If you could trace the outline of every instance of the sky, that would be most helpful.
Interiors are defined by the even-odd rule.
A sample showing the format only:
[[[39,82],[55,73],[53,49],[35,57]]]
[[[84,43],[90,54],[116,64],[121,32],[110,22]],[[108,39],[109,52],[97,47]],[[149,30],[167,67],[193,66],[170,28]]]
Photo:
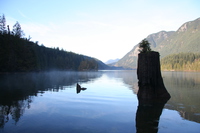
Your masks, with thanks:
[[[12,29],[13,25],[18,21],[27,38],[30,36],[33,42],[39,41],[39,45],[43,45],[47,47],[64,49],[64,50],[93,57],[105,62],[110,59],[123,58],[133,47],[150,34],[159,32],[163,30],[168,31],[176,31],[183,23],[194,20],[200,17],[200,7],[199,9],[200,1],[198,0],[27,0],[0,0],[0,15],[4,14],[6,19],[6,23]]]

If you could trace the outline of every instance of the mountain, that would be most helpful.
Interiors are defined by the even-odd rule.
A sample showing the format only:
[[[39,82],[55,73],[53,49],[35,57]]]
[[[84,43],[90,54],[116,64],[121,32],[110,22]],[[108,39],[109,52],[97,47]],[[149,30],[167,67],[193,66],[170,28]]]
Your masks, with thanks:
[[[159,31],[161,32],[151,34],[146,37],[146,39],[150,42],[152,50],[157,51],[160,53],[161,58],[166,57],[167,55],[179,53],[184,52],[200,53],[200,43],[199,45],[200,39],[200,18],[198,18],[198,19],[184,23],[177,31]],[[139,42],[138,44],[134,46],[132,50],[129,52],[121,59],[116,63],[115,62],[114,66],[129,68],[137,68],[137,64],[138,50]]]
[[[200,51],[200,18],[196,19],[196,20],[184,23],[169,39],[166,39],[162,42],[161,42],[159,46],[154,49],[155,50],[160,52],[162,58],[168,55],[183,52],[188,52],[199,53]]]
[[[117,59],[111,59],[105,62],[105,64],[109,64],[108,65],[113,63],[117,63],[115,62],[119,61],[118,57]]]
[[[137,59],[139,51],[138,52],[139,46],[138,48],[139,44],[138,42],[138,44],[134,46],[132,50],[126,54],[123,58],[118,61],[114,66],[129,68],[133,68],[133,69],[137,67]],[[164,40],[169,38],[174,32],[175,31],[170,31],[168,32],[164,31],[160,31],[160,32],[148,35],[146,38],[149,42],[151,44],[151,48],[154,49],[160,45]]]

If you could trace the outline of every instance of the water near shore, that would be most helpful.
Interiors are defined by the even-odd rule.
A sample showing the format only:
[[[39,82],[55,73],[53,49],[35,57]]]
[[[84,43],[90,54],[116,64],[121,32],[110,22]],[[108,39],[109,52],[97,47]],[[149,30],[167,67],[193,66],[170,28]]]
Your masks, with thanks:
[[[149,117],[150,120],[153,112],[144,110],[146,107],[142,108],[143,112],[138,107],[138,100],[136,94],[138,90],[136,71],[100,71],[96,72],[59,72],[37,73],[11,74],[0,74],[0,132],[5,133],[42,133],[46,132],[51,133],[135,133],[137,130],[136,125],[144,126],[140,121],[136,121],[136,117],[140,119],[145,119],[141,117]],[[161,111],[158,128],[158,133],[173,133],[177,132],[186,133],[198,133],[200,129],[200,73],[190,72],[162,72],[163,79],[166,87],[172,98],[165,104],[163,110],[162,108],[152,107],[154,112]],[[82,87],[87,88],[77,93],[76,86],[78,82]],[[141,116],[143,113],[146,115]]]

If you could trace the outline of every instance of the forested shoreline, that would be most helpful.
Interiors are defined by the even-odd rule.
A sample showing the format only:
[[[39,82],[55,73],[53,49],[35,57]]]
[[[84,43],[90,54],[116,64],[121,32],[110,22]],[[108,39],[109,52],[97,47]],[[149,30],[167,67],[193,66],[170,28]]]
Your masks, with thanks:
[[[58,48],[48,48],[44,46],[40,46],[37,44],[26,39],[7,34],[1,34],[0,37],[0,72],[19,72],[40,71],[61,70],[81,70],[79,71],[86,70],[98,70],[98,64],[96,60],[92,58],[82,55],[76,54],[72,52],[67,52]]]
[[[175,54],[169,55],[161,59],[161,70],[179,71],[200,71],[200,53],[177,53],[179,54]]]
[[[25,72],[40,71],[63,70],[72,70],[76,71],[93,70],[99,70],[98,63],[101,62],[94,58],[65,51],[58,48],[49,48],[42,45],[40,47],[37,42],[34,42],[30,41],[31,37],[27,38],[24,37],[24,33],[18,21],[13,27],[13,30],[11,31],[8,24],[6,28],[6,20],[4,15],[0,17],[0,71],[1,73],[8,72]]]

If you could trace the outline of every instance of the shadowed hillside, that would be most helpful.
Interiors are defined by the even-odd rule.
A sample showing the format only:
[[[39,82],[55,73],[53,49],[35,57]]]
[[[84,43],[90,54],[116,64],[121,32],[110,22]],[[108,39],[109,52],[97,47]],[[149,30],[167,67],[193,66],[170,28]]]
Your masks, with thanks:
[[[55,48],[50,48],[43,46],[44,45],[39,46],[37,41],[35,42],[30,41],[31,37],[27,38],[24,37],[24,33],[19,23],[17,21],[12,30],[9,28],[9,24],[6,28],[6,20],[4,15],[0,17],[0,72],[23,72],[38,71],[65,70],[84,71],[88,70],[117,69],[116,67],[110,67],[105,64],[101,61],[97,59],[88,56],[76,54],[76,53],[64,51],[63,49]]]

